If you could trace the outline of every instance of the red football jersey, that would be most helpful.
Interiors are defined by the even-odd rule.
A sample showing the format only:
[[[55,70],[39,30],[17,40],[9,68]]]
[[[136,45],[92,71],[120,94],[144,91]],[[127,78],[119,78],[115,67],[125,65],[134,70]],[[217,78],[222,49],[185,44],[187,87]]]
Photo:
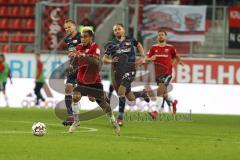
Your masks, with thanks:
[[[5,66],[4,67],[4,63],[0,63],[0,72],[2,72],[3,71]]]
[[[172,74],[172,59],[176,57],[176,48],[174,46],[167,44],[165,46],[161,46],[157,44],[156,44],[152,46],[147,54],[148,59],[149,58],[156,54],[156,60],[154,61],[155,65],[155,72],[156,76],[159,76],[167,74],[170,75]]]
[[[80,58],[78,61],[78,70],[77,79],[80,83],[85,84],[92,84],[101,83],[101,79],[100,74],[99,65],[98,65],[91,63],[85,59],[84,58]],[[77,54],[84,54],[82,55],[93,57],[100,58],[100,49],[98,45],[99,44],[93,43],[92,44],[86,47],[85,47],[81,44],[80,44],[76,46],[76,50],[80,53]]]

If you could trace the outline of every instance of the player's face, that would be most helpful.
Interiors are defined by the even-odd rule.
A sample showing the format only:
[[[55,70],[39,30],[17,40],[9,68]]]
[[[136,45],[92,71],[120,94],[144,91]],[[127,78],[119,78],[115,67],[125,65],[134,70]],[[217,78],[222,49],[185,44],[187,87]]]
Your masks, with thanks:
[[[115,25],[113,28],[114,35],[118,38],[120,38],[124,36],[125,32],[123,27],[119,25]]]
[[[83,45],[83,46],[87,46],[91,43],[92,39],[92,38],[88,33],[84,33],[84,31],[81,36],[81,41]]]
[[[74,24],[70,23],[65,23],[64,26],[65,31],[67,35],[69,35],[73,34],[76,30],[76,26]]]
[[[166,41],[166,36],[164,32],[159,32],[158,35],[158,40],[161,44],[162,43]]]

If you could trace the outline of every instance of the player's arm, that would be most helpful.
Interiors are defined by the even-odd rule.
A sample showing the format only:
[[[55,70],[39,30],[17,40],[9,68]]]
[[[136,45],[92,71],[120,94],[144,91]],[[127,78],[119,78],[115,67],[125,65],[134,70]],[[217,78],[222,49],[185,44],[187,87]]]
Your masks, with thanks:
[[[38,71],[36,76],[36,80],[39,78],[43,71],[43,65],[39,60],[37,63]]]
[[[146,59],[144,59],[148,62],[155,61],[156,59],[156,55],[155,55],[153,50],[151,47],[150,49],[147,53]]]
[[[173,58],[172,65],[179,64],[183,66],[184,66],[184,62],[182,60],[180,56],[177,55]]]
[[[184,64],[180,56],[177,55],[176,49],[173,45],[172,52],[172,58],[173,56],[172,61],[172,65],[179,64],[183,66]]]
[[[141,57],[145,58],[144,49],[141,43],[139,42],[138,41],[137,47],[139,52],[141,56]]]
[[[84,59],[90,63],[97,65],[99,64],[100,58],[96,56],[85,56],[87,55],[84,56],[80,55],[80,59]]]
[[[106,54],[105,53],[102,59],[102,60],[105,64],[109,64],[113,63],[118,62],[118,57],[115,57],[113,59],[110,55]]]
[[[12,70],[8,69],[8,78],[10,79],[11,85],[12,83],[12,76],[11,71]]]

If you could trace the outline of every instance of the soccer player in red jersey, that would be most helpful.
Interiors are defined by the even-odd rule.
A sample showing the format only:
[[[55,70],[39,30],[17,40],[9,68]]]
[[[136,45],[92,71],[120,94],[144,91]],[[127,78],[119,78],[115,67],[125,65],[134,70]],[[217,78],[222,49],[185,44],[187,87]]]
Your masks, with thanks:
[[[87,96],[95,99],[98,104],[107,115],[109,118],[111,122],[116,134],[119,135],[120,133],[120,128],[113,114],[113,112],[110,106],[107,102],[107,98],[104,92],[102,83],[101,82],[99,63],[100,61],[100,49],[97,43],[93,42],[93,31],[92,31],[88,29],[84,29],[81,36],[81,41],[82,43],[76,46],[76,52],[72,52],[69,56],[71,56],[75,57],[75,58],[74,62],[78,64],[77,84],[78,84],[73,93],[73,101],[72,106],[74,118],[74,122],[70,128],[69,127],[69,132],[75,132],[73,131],[77,128],[79,121],[79,112],[80,106],[79,102],[82,96]]]
[[[167,101],[171,102],[173,109],[173,113],[177,112],[176,111],[176,106],[177,102],[176,100],[174,101],[168,96],[167,89],[168,86],[171,81],[172,77],[172,67],[173,65],[178,63],[182,65],[184,65],[183,61],[181,59],[176,53],[176,48],[172,45],[166,43],[167,37],[167,33],[163,30],[160,29],[158,32],[158,43],[152,46],[147,54],[147,59],[145,60],[154,62],[155,66],[155,72],[156,82],[158,86],[157,95],[157,105],[161,107],[165,98],[166,102]],[[156,118],[157,114],[156,112],[152,113],[151,112],[152,117]]]

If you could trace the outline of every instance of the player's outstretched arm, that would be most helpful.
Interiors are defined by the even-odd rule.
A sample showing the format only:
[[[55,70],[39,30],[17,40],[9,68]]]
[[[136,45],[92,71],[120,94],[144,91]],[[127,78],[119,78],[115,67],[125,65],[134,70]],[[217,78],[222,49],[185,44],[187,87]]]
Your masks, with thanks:
[[[107,55],[108,54],[105,54],[102,59],[102,60],[105,64],[109,64],[113,63],[118,62],[118,57],[114,57],[112,60],[111,56]]]
[[[143,57],[144,58],[145,57],[144,50],[144,49],[141,43],[139,41],[137,47],[139,52],[142,58]]]
[[[97,65],[99,65],[99,60],[100,62],[99,57],[89,56],[82,56],[84,57],[80,57],[86,60],[90,63]]]
[[[156,59],[156,55],[152,55],[151,57],[146,57],[145,61],[146,60],[148,62],[155,61]]]

